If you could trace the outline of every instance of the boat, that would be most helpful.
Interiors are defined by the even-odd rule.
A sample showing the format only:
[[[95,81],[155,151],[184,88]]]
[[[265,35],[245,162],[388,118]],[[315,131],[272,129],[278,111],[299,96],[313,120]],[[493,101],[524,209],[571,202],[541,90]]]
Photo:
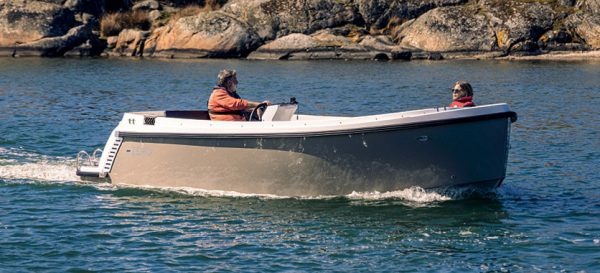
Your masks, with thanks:
[[[229,191],[241,193],[299,196],[345,195],[354,192],[390,192],[412,187],[431,188],[461,187],[492,188],[500,186],[505,177],[509,152],[511,124],[516,121],[517,115],[504,103],[464,108],[437,107],[410,111],[352,117],[307,115],[298,113],[295,100],[288,103],[267,106],[260,118],[254,118],[249,121],[210,121],[207,111],[197,110],[154,111],[125,113],[122,119],[110,135],[103,149],[98,149],[91,154],[81,150],[77,157],[77,174],[84,179],[108,180],[114,184],[157,187],[187,187],[206,190]]]

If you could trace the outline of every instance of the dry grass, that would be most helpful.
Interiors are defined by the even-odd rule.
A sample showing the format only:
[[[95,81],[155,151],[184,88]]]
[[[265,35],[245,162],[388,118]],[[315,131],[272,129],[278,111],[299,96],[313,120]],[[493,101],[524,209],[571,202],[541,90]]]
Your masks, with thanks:
[[[205,0],[204,5],[205,8],[209,8],[212,10],[217,10],[221,8],[227,1],[225,0]]]
[[[100,27],[101,35],[104,37],[114,36],[119,34],[124,29],[135,29],[146,30],[166,24],[175,22],[181,18],[195,15],[204,12],[219,10],[227,0],[205,0],[203,5],[194,4],[186,6],[172,13],[163,12],[162,16],[154,26],[147,11],[138,11],[140,10],[114,13],[105,15],[101,20]]]
[[[396,16],[393,16],[388,22],[387,26],[386,27],[387,32],[386,34],[390,35],[393,41],[398,43],[400,39],[401,41],[400,33],[402,30],[401,26],[404,22],[405,21]]]
[[[111,36],[117,35],[124,29],[132,29],[149,30],[152,25],[150,18],[149,20],[148,12],[142,11],[130,11],[122,13],[114,13],[105,15],[102,19],[100,25],[100,29],[102,36],[106,37]]]
[[[196,15],[200,13],[218,10],[221,8],[221,4],[219,0],[206,0],[204,6],[202,6],[195,4],[189,5],[173,13],[168,16],[168,22],[175,22],[181,18]]]
[[[195,4],[193,4],[185,7],[169,15],[169,22],[175,22],[181,18],[191,16],[204,12],[209,11],[205,9],[205,8]]]

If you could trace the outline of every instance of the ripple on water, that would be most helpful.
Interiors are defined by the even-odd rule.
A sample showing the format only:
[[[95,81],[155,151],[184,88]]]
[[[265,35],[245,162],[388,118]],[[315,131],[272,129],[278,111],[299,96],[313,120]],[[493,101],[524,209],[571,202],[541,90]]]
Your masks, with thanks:
[[[388,271],[519,272],[600,271],[599,177],[600,149],[598,142],[600,103],[598,94],[600,62],[506,62],[502,61],[404,62],[253,62],[234,60],[196,60],[18,59],[0,59],[0,108],[0,178],[0,263],[4,271],[323,271]],[[425,190],[414,188],[393,192],[357,192],[342,196],[294,197],[244,194],[183,188],[145,188],[83,183],[74,174],[76,152],[102,146],[124,112],[163,109],[198,109],[205,105],[217,71],[227,66],[238,70],[241,96],[253,100],[287,101],[290,96],[299,99],[301,113],[341,115],[365,115],[445,105],[449,103],[448,87],[458,79],[467,79],[473,84],[478,105],[507,101],[520,117],[513,127],[507,177],[501,188],[488,192],[452,189]]]

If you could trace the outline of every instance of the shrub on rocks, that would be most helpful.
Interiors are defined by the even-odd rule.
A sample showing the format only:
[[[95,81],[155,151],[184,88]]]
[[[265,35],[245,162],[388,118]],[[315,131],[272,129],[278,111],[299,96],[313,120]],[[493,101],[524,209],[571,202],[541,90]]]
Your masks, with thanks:
[[[135,10],[122,13],[114,13],[105,15],[102,19],[100,25],[100,29],[101,35],[105,37],[118,35],[123,29],[130,29],[149,30],[152,25],[148,12],[139,10]]]
[[[168,15],[168,21],[172,23],[173,23],[180,19],[180,18],[192,16],[196,15],[200,13],[215,10],[219,8],[214,9],[210,6],[206,6],[202,7],[202,6],[196,4],[192,4],[187,6]]]

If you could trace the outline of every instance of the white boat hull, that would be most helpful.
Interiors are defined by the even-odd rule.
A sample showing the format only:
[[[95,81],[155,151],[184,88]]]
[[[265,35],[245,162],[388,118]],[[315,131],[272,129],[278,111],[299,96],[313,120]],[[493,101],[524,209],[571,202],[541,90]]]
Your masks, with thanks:
[[[505,177],[508,153],[510,128],[514,114],[504,107],[502,111],[478,111],[475,116],[457,112],[462,110],[447,110],[451,116],[437,116],[428,112],[429,118],[414,121],[419,115],[395,118],[382,122],[387,116],[372,119],[379,121],[379,126],[365,126],[362,122],[348,128],[328,130],[312,130],[308,120],[305,129],[295,131],[283,128],[277,132],[261,133],[260,128],[241,129],[236,133],[213,133],[208,129],[182,131],[172,128],[168,130],[150,130],[150,125],[142,128],[146,130],[129,130],[121,125],[115,131],[122,143],[107,175],[115,184],[139,185],[163,187],[190,187],[211,190],[234,191],[243,193],[284,195],[288,196],[325,195],[344,195],[353,192],[377,191],[382,192],[398,190],[414,186],[429,188],[471,185],[479,187],[497,187]],[[249,127],[248,123],[231,123],[226,126],[239,125]],[[270,123],[253,123],[253,126],[268,126]],[[350,123],[351,119],[340,119],[344,123]],[[158,118],[153,126],[159,125]]]

